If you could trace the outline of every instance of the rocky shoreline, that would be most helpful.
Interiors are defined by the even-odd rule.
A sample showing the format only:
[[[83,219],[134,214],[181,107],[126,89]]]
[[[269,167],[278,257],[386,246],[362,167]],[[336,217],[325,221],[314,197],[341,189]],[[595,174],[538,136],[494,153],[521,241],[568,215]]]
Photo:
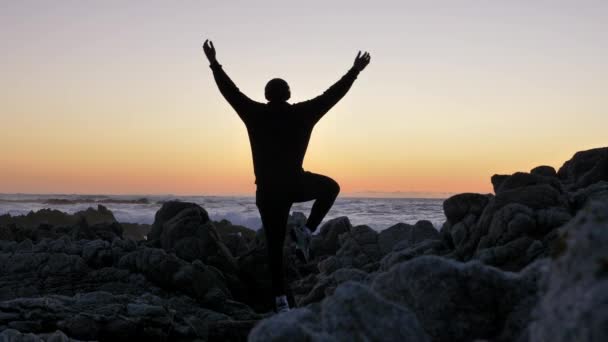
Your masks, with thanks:
[[[103,205],[70,215],[54,210],[43,210],[23,216],[0,215],[0,341],[150,340],[155,341],[476,341],[608,341],[608,148],[601,148],[578,152],[558,170],[543,165],[526,172],[491,177],[495,194],[458,194],[443,202],[446,221],[439,230],[426,220],[412,225],[400,223],[380,232],[363,225],[353,227],[346,216],[328,221],[313,238],[314,260],[304,265],[296,257],[290,240],[284,245],[291,303],[299,308],[280,315],[272,315],[270,285],[263,232],[209,219],[207,211],[194,203],[164,202],[152,226],[120,224]],[[301,213],[292,214],[288,229],[306,219]]]

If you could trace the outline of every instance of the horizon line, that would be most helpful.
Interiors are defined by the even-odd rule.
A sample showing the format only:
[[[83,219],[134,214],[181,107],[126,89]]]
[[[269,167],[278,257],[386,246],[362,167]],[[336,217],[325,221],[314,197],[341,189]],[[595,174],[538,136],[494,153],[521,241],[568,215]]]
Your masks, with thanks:
[[[128,196],[137,197],[154,196],[158,197],[162,196],[169,197],[173,196],[176,197],[255,197],[255,193],[233,193],[219,194],[215,193],[205,194],[184,194],[162,193],[149,193],[145,194],[141,193],[69,193],[47,192],[38,193],[30,192],[0,192],[0,196],[15,195],[23,195],[30,196],[34,195],[49,196]],[[390,191],[367,190],[350,192],[339,195],[339,197],[355,198],[363,198],[367,197],[378,198],[437,198],[435,199],[447,198],[460,192],[415,191],[404,191],[400,190]]]

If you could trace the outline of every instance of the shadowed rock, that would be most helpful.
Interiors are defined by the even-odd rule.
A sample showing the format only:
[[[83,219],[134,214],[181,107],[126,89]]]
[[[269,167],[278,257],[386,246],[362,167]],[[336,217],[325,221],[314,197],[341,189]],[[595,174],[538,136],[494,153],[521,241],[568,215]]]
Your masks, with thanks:
[[[461,263],[434,256],[422,256],[395,266],[385,273],[380,274],[373,282],[372,288],[386,299],[410,308],[416,315],[425,331],[432,337],[433,341],[468,341],[478,338],[490,338],[500,333],[504,322],[514,307],[529,296],[536,296],[536,282],[516,274],[504,272],[477,262]]]
[[[561,228],[562,249],[555,255],[556,259],[552,262],[545,281],[546,293],[540,301],[534,313],[535,320],[530,324],[530,341],[604,341],[608,339],[608,202],[593,202],[579,213],[571,222]]]
[[[363,285],[351,282],[347,282],[336,289],[335,294],[325,299],[318,308],[306,308],[294,310],[263,321],[254,328],[249,337],[249,341],[379,341],[383,340],[392,341],[410,341],[415,342],[429,341],[427,334],[423,331],[414,314],[406,308],[385,300]]]
[[[403,223],[399,223],[388,228],[380,232],[378,238],[378,244],[382,253],[387,254],[392,251],[395,245],[399,244],[401,249],[411,246],[428,239],[439,239],[439,233],[429,221],[419,221],[414,225],[410,225]]]
[[[559,169],[558,174],[559,178],[564,182],[569,190],[576,190],[601,181],[608,181],[608,147],[604,147],[583,151],[577,152],[570,160],[565,162],[563,166]]]

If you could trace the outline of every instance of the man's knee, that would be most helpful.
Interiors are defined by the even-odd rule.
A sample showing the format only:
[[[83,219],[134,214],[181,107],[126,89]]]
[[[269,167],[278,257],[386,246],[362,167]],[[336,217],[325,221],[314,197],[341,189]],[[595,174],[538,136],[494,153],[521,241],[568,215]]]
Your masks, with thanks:
[[[330,178],[329,177],[328,186],[328,190],[331,195],[337,197],[340,191],[340,185],[334,180]]]

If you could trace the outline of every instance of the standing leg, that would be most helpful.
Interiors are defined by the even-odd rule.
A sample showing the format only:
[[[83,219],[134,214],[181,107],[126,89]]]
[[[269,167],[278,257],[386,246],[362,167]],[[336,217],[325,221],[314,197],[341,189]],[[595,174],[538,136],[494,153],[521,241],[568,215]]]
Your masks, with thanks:
[[[268,259],[271,273],[273,293],[275,297],[283,296],[286,294],[285,287],[283,253],[283,248],[286,232],[286,227],[291,206],[291,202],[287,200],[286,196],[279,196],[274,194],[257,191],[256,194],[256,204],[259,210],[265,233],[268,253]]]
[[[308,218],[306,225],[313,233],[316,230],[332,206],[339,193],[340,189],[339,184],[331,178],[326,176],[309,172],[305,172],[298,184],[293,201],[296,202],[303,202],[313,200],[315,200],[312,207],[311,212]]]

